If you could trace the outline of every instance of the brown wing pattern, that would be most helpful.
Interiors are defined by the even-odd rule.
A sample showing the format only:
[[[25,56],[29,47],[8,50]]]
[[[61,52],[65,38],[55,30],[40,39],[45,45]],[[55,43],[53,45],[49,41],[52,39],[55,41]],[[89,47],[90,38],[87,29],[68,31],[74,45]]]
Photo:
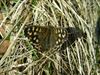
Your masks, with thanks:
[[[55,47],[55,46],[59,48],[60,47],[61,47],[61,51],[62,50],[69,46],[73,43],[74,43],[75,39],[76,41],[77,39],[83,37],[81,36],[85,37],[87,36],[83,36],[86,34],[82,32],[83,31],[77,28],[71,27],[66,28],[60,27],[47,26],[47,27],[40,26],[28,25],[27,27],[26,25],[24,32],[26,37],[28,37],[28,38],[32,44],[34,48],[39,49],[37,50],[43,51],[51,49]]]
[[[24,32],[25,32],[25,36],[28,37],[28,38],[32,44],[34,48],[38,49],[39,50],[44,50],[42,51],[47,50],[48,50],[52,48],[57,45],[57,46],[61,45],[64,41],[66,37],[67,33],[65,29],[66,28],[58,28],[50,26],[46,27],[40,26],[36,26],[28,25],[30,26],[26,26]]]

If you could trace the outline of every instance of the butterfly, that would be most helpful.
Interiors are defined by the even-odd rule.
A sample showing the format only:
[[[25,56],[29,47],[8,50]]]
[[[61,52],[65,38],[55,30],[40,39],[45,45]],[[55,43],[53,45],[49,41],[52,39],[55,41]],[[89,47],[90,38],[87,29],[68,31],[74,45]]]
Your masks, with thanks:
[[[31,25],[27,25],[26,27],[25,25],[24,33],[26,37],[30,40],[30,42],[34,48],[35,48],[41,51],[41,50],[44,51],[54,48],[56,46],[60,48],[61,46],[61,49],[65,49],[65,48],[73,43],[77,38],[82,36],[83,34],[81,30],[81,33],[79,29],[77,30],[76,28],[70,27],[67,28],[61,27],[45,26],[41,26]]]

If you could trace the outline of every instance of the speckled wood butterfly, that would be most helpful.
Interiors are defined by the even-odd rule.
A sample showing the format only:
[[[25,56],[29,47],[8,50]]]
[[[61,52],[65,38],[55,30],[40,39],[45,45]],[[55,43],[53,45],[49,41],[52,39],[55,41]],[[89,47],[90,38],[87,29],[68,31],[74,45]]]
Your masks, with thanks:
[[[65,28],[59,28],[61,27],[58,28],[50,26],[45,26],[47,27],[42,26],[38,26],[28,25],[27,27],[26,25],[24,32],[25,32],[25,36],[29,38],[27,39],[31,40],[29,41],[32,42],[33,47],[38,49],[41,50],[47,50],[54,47],[56,45],[61,45],[64,41],[67,36],[67,33]]]
[[[67,43],[68,46],[69,43],[73,43],[77,38],[81,36],[81,32],[80,31],[75,29],[75,28],[70,27],[68,28],[60,27],[46,26],[40,26],[28,25],[26,26],[25,27],[24,32],[26,37],[28,37],[28,38],[32,44],[34,48],[39,49],[37,50],[42,50],[43,51],[51,49],[55,46],[61,47],[60,46],[61,44],[63,48],[60,49],[65,49]]]

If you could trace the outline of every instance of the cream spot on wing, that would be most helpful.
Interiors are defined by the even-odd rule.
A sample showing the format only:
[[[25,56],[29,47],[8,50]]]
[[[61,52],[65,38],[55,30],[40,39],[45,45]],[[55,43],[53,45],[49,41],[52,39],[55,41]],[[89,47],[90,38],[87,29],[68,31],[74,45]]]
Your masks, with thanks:
[[[34,37],[33,40],[36,40],[36,37]]]
[[[39,31],[39,28],[36,28],[36,31]]]
[[[58,29],[57,33],[60,33],[60,30]]]
[[[61,34],[58,34],[59,37],[61,37]]]
[[[65,38],[66,34],[62,34],[62,37]]]
[[[37,38],[36,40],[37,44],[39,41]]]
[[[66,33],[66,31],[64,29],[64,33]]]
[[[32,33],[32,32],[28,32],[28,33],[31,37]]]
[[[34,35],[37,35],[37,32],[34,32]]]
[[[30,28],[28,28],[28,31],[30,31]]]
[[[61,39],[58,39],[58,42],[61,42]]]
[[[56,44],[58,44],[58,41],[56,41]]]
[[[35,28],[35,27],[33,27],[32,29],[34,32]]]

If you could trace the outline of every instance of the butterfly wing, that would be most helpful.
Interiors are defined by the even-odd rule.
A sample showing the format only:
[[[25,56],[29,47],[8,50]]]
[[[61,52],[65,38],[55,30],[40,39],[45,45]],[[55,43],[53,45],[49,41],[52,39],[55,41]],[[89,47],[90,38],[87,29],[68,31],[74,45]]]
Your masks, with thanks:
[[[30,26],[26,26],[24,32],[25,32],[25,36],[28,37],[28,38],[32,44],[34,48],[35,48],[42,51],[48,50],[52,48],[57,47],[59,48],[66,39],[67,37],[67,33],[65,28],[60,28],[49,26],[48,27],[38,26],[28,25]]]
[[[43,51],[48,49],[49,45],[49,41],[50,33],[49,35],[50,31],[47,27],[38,26],[28,25],[30,26],[26,26],[24,30],[25,36],[28,37],[28,38],[32,44],[34,48],[38,49],[39,50],[43,50]]]
[[[61,28],[51,27],[51,32],[50,43],[50,47],[53,48],[55,46],[59,48],[60,48],[60,47],[67,37],[67,33],[65,29],[66,28]]]

